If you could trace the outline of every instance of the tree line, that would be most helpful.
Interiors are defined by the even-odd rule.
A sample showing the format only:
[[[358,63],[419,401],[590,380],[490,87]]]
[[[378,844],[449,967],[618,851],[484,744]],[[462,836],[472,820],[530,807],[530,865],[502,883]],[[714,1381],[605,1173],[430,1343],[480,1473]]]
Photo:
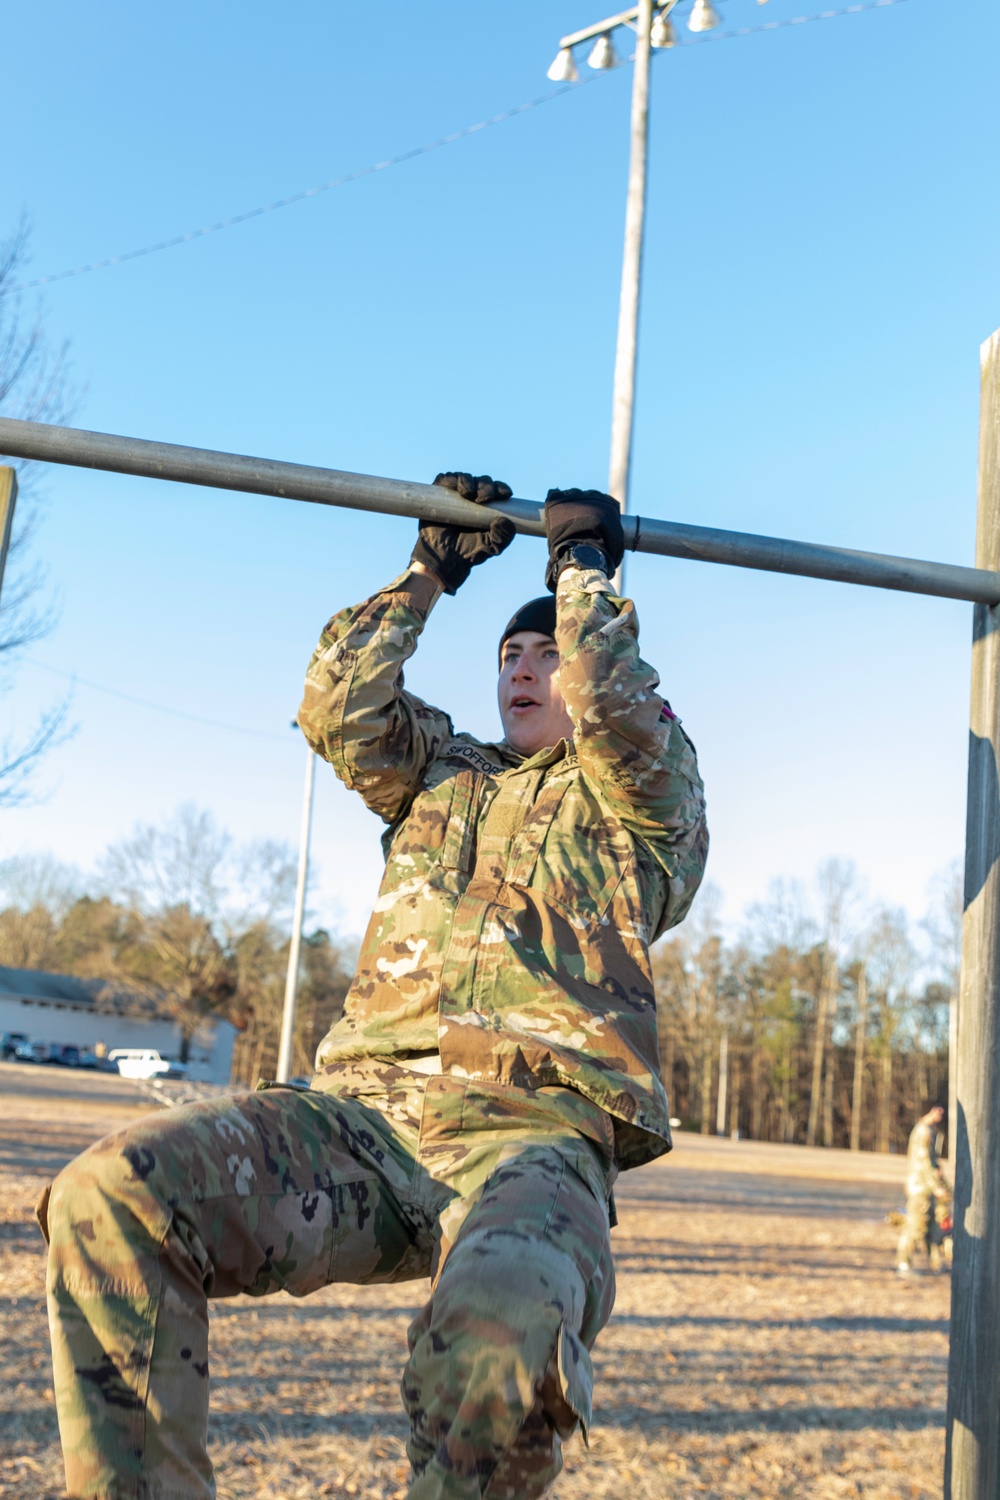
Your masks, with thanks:
[[[719,893],[706,886],[685,923],[652,949],[661,1063],[673,1113],[685,1128],[763,1140],[883,1151],[904,1150],[910,1128],[929,1098],[947,1099],[949,1020],[958,987],[962,895],[957,868],[937,879],[926,917],[913,932],[904,912],[870,903],[852,865],[832,859],[820,868],[811,892],[779,881],[733,933],[722,926]],[[295,856],[287,846],[266,841],[239,845],[205,813],[188,805],[159,827],[143,826],[109,847],[88,881],[43,856],[26,856],[0,863],[0,964],[69,974],[103,982],[121,988],[171,1014],[179,1025],[183,1058],[191,1037],[207,1016],[225,1017],[238,1027],[233,1082],[249,1085],[275,1072],[289,945]],[[310,1075],[317,1045],[344,1008],[357,946],[308,923],[303,939],[292,1072]]]
[[[116,1009],[121,990],[171,1016],[179,1027],[181,1060],[186,1060],[191,1038],[207,1017],[223,1017],[238,1027],[232,1082],[249,1085],[275,1073],[290,940],[289,919],[295,872],[292,850],[270,841],[238,845],[207,813],[187,806],[161,826],[138,826],[131,836],[110,846],[89,880],[45,856],[23,856],[0,863],[0,965],[36,969],[100,981],[107,989],[97,1008]],[[303,934],[292,1074],[310,1075],[318,1042],[341,1012],[353,969],[353,948],[317,925]]]
[[[761,1140],[882,1151],[904,1151],[910,1130],[930,1098],[948,1102],[949,1021],[957,1001],[961,934],[961,886],[957,868],[936,879],[928,912],[915,935],[903,911],[869,903],[852,864],[831,860],[819,869],[811,902],[803,890],[778,881],[766,901],[751,907],[739,934],[723,934],[715,892],[702,892],[687,923],[653,950],[661,1062],[674,1114],[686,1127]]]

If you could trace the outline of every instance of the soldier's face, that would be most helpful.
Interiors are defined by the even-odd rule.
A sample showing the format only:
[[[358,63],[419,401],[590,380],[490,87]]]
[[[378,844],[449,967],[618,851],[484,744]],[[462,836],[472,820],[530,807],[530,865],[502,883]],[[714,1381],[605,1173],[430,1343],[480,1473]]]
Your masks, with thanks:
[[[531,631],[522,631],[511,636],[504,644],[498,688],[498,700],[505,736],[509,744],[523,755],[532,755],[572,736],[573,727],[558,685],[559,652],[552,637]]]

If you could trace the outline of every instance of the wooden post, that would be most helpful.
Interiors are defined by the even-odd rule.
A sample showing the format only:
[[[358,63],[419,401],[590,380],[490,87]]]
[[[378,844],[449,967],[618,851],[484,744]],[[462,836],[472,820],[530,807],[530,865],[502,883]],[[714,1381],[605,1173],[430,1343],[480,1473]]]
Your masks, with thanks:
[[[9,466],[0,466],[0,593],[2,593],[3,580],[11,536],[12,525],[17,493],[17,478],[15,470]]]
[[[952,1177],[954,1180],[954,1164],[956,1157],[958,1128],[957,1079],[958,1033],[958,994],[954,991],[949,998],[948,1082],[947,1157],[952,1165]]]
[[[954,1212],[955,1224],[944,1493],[947,1500],[994,1500],[998,1493],[1000,1418],[1000,937],[1000,787],[997,780],[1000,745],[1000,606],[977,605],[974,614],[966,850],[957,1072],[958,1115]],[[978,508],[976,556],[978,566],[996,566],[1000,558],[1000,334],[999,330],[982,346]]]

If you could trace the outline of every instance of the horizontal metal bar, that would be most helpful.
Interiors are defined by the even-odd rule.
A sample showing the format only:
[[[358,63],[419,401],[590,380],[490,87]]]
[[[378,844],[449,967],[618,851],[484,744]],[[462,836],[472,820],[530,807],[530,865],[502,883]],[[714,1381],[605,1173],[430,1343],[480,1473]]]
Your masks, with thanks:
[[[561,38],[559,44],[560,49],[570,48],[590,39],[606,33],[618,26],[634,21],[638,14],[638,7],[636,6],[601,21],[591,26]]]
[[[636,551],[900,591],[995,605],[1000,603],[1000,572],[757,535],[637,518],[639,534]]]
[[[513,517],[519,533],[544,536],[541,505],[517,498],[491,509],[477,506],[435,486],[0,417],[0,455],[254,493],[359,510],[474,526],[485,526],[500,513]],[[641,552],[996,605],[1000,602],[1000,572],[833,547],[626,515],[623,519],[627,548]]]
[[[634,7],[586,28],[561,38],[559,44],[560,50],[570,48],[606,33],[620,25],[628,25],[635,29],[634,23],[638,15],[638,7]],[[654,6],[655,14],[668,15],[673,9],[679,0],[659,0]]]

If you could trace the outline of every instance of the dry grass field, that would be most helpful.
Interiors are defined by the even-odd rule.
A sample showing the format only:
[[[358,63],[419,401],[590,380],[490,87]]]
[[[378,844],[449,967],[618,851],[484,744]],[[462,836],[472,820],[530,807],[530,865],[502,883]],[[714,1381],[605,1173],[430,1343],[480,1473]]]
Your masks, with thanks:
[[[899,1282],[894,1275],[894,1233],[882,1219],[902,1202],[901,1160],[683,1137],[671,1158],[623,1178],[617,1191],[620,1225],[614,1233],[620,1287],[615,1314],[598,1347],[595,1422],[589,1453],[577,1437],[568,1445],[566,1469],[551,1493],[558,1500],[808,1496],[927,1500],[940,1495],[949,1289],[946,1277]],[[393,1288],[334,1288],[299,1303],[285,1296],[214,1304],[212,1361],[213,1445],[220,1500],[294,1500],[308,1496],[404,1497],[406,1488],[404,1429],[397,1393],[407,1325],[427,1292],[424,1282]],[[50,1381],[43,1290],[43,1246],[30,1209],[47,1176],[85,1144],[152,1105],[138,1089],[118,1079],[0,1066],[0,1334],[4,1379],[0,1403],[0,1497],[53,1500],[61,1494],[61,1469]]]

